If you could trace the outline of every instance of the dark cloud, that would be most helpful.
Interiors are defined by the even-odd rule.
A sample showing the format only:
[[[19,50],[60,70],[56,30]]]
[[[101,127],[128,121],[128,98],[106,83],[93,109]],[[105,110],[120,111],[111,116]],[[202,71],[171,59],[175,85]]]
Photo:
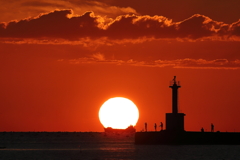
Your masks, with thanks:
[[[38,15],[42,13],[46,13],[57,9],[61,10],[68,9],[72,9],[76,15],[81,15],[89,11],[93,11],[96,15],[100,15],[104,17],[109,17],[114,18],[117,16],[130,13],[138,14],[135,9],[132,8],[128,6],[126,7],[121,7],[113,5],[108,4],[108,1],[86,0],[33,0],[19,0],[17,1],[9,0],[7,1],[0,1],[0,7],[1,13],[0,22],[8,22],[14,20],[19,20],[23,19],[27,17],[32,17]]]
[[[25,19],[20,21],[15,21],[9,22],[5,28],[5,30],[1,33],[1,37],[12,38],[40,38],[46,39],[50,38],[77,39],[82,37],[86,37],[92,34],[98,34],[97,30],[99,30],[98,25],[100,24],[96,21],[97,17],[91,16],[92,12],[88,12],[81,16],[75,17],[71,17],[72,15],[72,10],[57,10],[55,11],[47,14],[43,14],[37,17],[29,19]],[[3,31],[3,26],[2,29]]]
[[[176,27],[171,21],[165,17],[161,16],[156,16],[152,17],[148,16],[124,15],[126,16],[120,16],[116,18],[113,22],[112,21],[107,29],[107,31],[108,37],[115,38],[120,39],[118,38],[127,39],[132,39],[146,37],[152,38],[150,37],[159,38],[172,38],[176,31],[175,27]]]
[[[238,20],[238,21],[232,24],[230,28],[231,35],[236,36],[240,36],[240,20]]]
[[[110,19],[99,16],[95,16],[93,12],[86,12],[85,14],[78,16],[74,15],[72,10],[56,10],[46,14],[42,14],[37,17],[26,19],[19,21],[13,21],[6,24],[4,23],[0,24],[0,36],[3,38],[21,38],[44,39],[54,39],[79,40],[85,38],[99,39],[104,37],[110,40],[124,40],[128,39],[132,40],[141,39],[182,39],[187,40],[222,39],[230,39],[239,40],[240,32],[240,21],[230,24],[225,24],[221,22],[214,21],[207,16],[196,14],[189,18],[179,22],[172,22],[172,20],[162,16],[148,16],[126,15],[119,16],[114,19]]]
[[[240,4],[240,0],[150,0],[152,1],[146,0],[140,0],[142,1],[136,0],[123,1],[117,0],[112,0],[108,3],[122,7],[130,6],[134,8],[140,13],[143,15],[147,14],[152,16],[157,15],[162,15],[172,19],[175,21],[180,21],[197,13],[205,15],[207,15],[213,19],[218,21],[222,21],[226,23],[230,23],[234,22],[239,19],[240,12],[239,8]]]
[[[178,33],[179,37],[183,38],[196,39],[204,37],[208,37],[213,35],[215,33],[213,29],[212,31],[212,27],[214,30],[215,26],[215,23],[209,18],[205,16],[196,14],[189,18],[181,22],[177,25],[178,29]]]

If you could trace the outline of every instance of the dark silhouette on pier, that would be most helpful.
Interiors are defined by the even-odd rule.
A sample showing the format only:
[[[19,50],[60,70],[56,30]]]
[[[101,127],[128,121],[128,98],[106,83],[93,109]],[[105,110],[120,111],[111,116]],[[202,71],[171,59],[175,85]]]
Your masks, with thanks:
[[[171,85],[169,86],[172,90],[172,113],[166,113],[166,128],[167,129],[163,130],[163,124],[161,121],[160,126],[161,130],[158,132],[156,132],[156,123],[155,126],[155,132],[147,132],[147,127],[147,123],[145,123],[145,130],[146,132],[136,132],[135,135],[135,144],[175,144],[173,145],[180,144],[195,144],[193,145],[200,144],[240,144],[240,132],[214,132],[214,126],[212,122],[211,125],[211,131],[209,132],[205,132],[203,127],[200,132],[185,131],[184,126],[184,118],[185,114],[183,113],[179,113],[178,110],[178,89],[181,87],[179,82],[176,81],[176,77],[175,75],[172,81],[171,80]]]
[[[163,124],[164,123],[160,122],[160,131],[163,130]]]
[[[211,132],[214,132],[214,126],[212,122],[211,125]]]
[[[155,131],[157,131],[157,124],[155,122],[154,127]]]

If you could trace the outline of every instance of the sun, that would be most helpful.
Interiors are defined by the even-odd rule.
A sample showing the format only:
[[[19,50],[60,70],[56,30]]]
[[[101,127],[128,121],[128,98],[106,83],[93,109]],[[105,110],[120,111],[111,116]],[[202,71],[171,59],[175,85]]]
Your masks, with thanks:
[[[120,97],[113,97],[115,98],[111,98],[104,102],[99,111],[99,117],[100,121],[105,128],[110,127],[114,129],[125,129],[131,125],[135,126],[138,120],[139,116],[139,112],[137,106],[130,100],[126,98]]]

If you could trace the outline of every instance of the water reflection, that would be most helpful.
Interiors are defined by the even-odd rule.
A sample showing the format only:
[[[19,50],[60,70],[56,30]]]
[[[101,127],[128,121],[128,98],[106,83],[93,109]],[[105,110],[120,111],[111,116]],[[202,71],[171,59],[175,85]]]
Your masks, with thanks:
[[[43,159],[46,160],[65,160],[74,159],[97,160],[110,160],[125,159],[129,160],[162,159],[169,159],[188,160],[197,159],[195,160],[204,159],[239,159],[240,155],[240,145],[230,145],[232,146],[224,145],[185,145],[174,146],[168,145],[134,145],[134,139],[130,137],[122,137],[118,136],[114,138],[106,136],[102,133],[54,133],[34,134],[26,133],[28,134],[21,133],[20,137],[14,133],[4,135],[0,133],[0,138],[1,140],[0,145],[7,148],[0,148],[0,159],[13,160],[17,159],[22,160],[34,159],[39,160]]]

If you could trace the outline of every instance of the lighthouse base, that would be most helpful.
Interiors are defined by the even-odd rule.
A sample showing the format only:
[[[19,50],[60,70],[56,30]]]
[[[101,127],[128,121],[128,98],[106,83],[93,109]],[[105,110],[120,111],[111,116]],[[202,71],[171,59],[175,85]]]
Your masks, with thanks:
[[[166,113],[166,130],[169,131],[184,131],[184,118],[185,114],[183,113]]]

